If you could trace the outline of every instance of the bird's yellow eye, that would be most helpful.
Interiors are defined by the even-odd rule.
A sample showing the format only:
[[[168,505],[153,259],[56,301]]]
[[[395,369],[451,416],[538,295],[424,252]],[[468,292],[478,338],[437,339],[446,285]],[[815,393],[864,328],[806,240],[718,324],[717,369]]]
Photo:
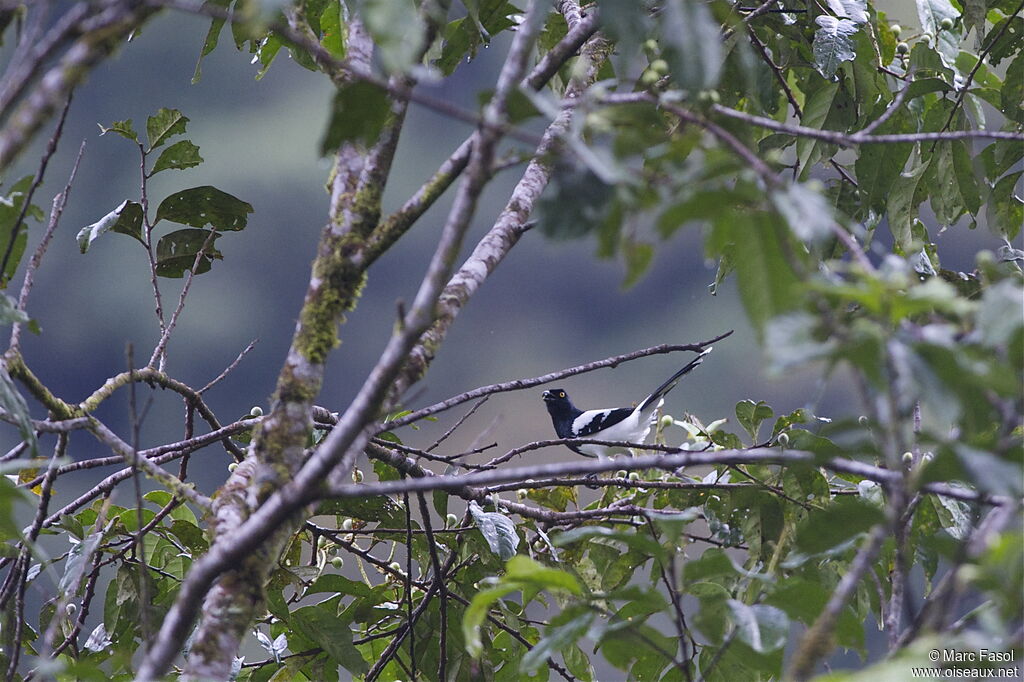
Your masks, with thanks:
[[[557,397],[564,398],[566,395],[564,391],[560,391]]]

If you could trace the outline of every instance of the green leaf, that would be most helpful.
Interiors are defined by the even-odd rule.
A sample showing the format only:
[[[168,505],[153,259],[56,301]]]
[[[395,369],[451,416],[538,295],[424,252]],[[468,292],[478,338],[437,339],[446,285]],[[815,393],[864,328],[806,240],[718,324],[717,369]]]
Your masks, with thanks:
[[[1024,223],[1024,201],[1013,191],[1024,172],[1019,171],[1005,176],[996,183],[986,205],[986,215],[990,229],[1010,240],[1015,239]]]
[[[261,80],[266,74],[270,66],[284,44],[281,38],[276,33],[272,32],[258,45],[256,57],[261,66],[255,77],[257,81]]]
[[[794,183],[779,191],[772,192],[770,196],[775,207],[787,222],[790,228],[799,239],[809,244],[819,243],[832,237],[835,221],[831,205],[822,194],[806,184]]]
[[[491,551],[498,555],[503,560],[507,560],[515,556],[520,539],[516,531],[515,524],[509,517],[497,512],[484,512],[476,502],[470,502],[470,510],[473,520],[490,547]]]
[[[492,605],[501,598],[520,589],[518,585],[500,584],[498,586],[480,591],[475,594],[464,614],[462,625],[463,636],[467,653],[474,658],[479,657],[483,649],[483,645],[480,634],[480,629]]]
[[[812,512],[797,530],[796,548],[807,554],[818,554],[839,545],[885,521],[884,512],[873,504],[854,497],[841,497],[823,510]]]
[[[373,588],[360,581],[355,581],[338,574],[325,574],[320,576],[306,589],[305,594],[326,593],[348,595],[359,597],[370,597],[373,593]]]
[[[220,18],[213,18],[204,41],[202,49],[197,61],[192,79],[192,85],[197,84],[201,77],[201,67],[204,57],[210,54],[216,47],[219,41],[219,37],[226,19]],[[224,8],[228,7],[232,0],[205,0],[203,7],[210,6]]]
[[[760,604],[751,606],[730,598],[727,603],[732,614],[732,619],[736,627],[738,638],[759,653],[768,653],[782,648],[786,643],[789,631],[789,619],[784,611],[773,606]]]
[[[355,142],[370,144],[379,137],[390,111],[390,102],[386,93],[375,85],[362,81],[356,81],[339,86],[332,103],[331,116],[321,146],[321,154],[326,155],[336,150],[344,143]]]
[[[665,551],[663,547],[647,535],[638,533],[634,530],[622,531],[603,526],[583,526],[559,534],[554,540],[555,546],[565,546],[584,539],[598,538],[609,540],[619,541],[645,555],[659,557],[665,556]]]
[[[627,271],[623,285],[626,288],[633,286],[642,276],[648,269],[653,258],[654,254],[654,246],[648,243],[629,240],[623,247]]]
[[[608,37],[612,39],[623,54],[634,54],[636,47],[644,41],[650,33],[648,12],[644,6],[632,0],[598,0],[601,16],[602,32],[607,33]]]
[[[82,254],[86,253],[94,241],[100,236],[109,231],[127,235],[134,238],[141,244],[145,245],[142,236],[143,212],[142,206],[135,202],[125,200],[115,209],[96,222],[81,229],[76,236]]]
[[[983,40],[983,44],[989,48],[988,61],[993,66],[998,66],[1002,60],[1017,52],[1020,48],[1022,38],[1024,38],[1024,17],[1014,14],[995,23]]]
[[[336,59],[343,59],[346,54],[346,40],[345,27],[341,18],[341,2],[327,2],[320,17],[320,29],[322,34],[321,43]]]
[[[160,204],[157,210],[156,221],[166,220],[199,228],[209,225],[214,231],[236,231],[244,229],[247,224],[247,215],[253,212],[252,205],[212,186],[199,186],[175,193],[165,198]]]
[[[815,20],[819,27],[815,32],[813,46],[813,52],[816,68],[827,80],[834,80],[841,62],[853,60],[856,56],[853,37],[859,27],[854,21],[844,18],[838,18],[827,15],[818,15]]]
[[[199,165],[203,160],[199,153],[199,147],[188,140],[181,140],[166,148],[159,156],[151,171],[150,176],[167,169],[185,169]]]
[[[161,108],[152,116],[147,118],[147,136],[149,143],[149,152],[162,145],[171,136],[184,133],[189,119],[176,109]]]
[[[900,174],[892,185],[887,204],[888,222],[897,248],[902,252],[908,252],[913,241],[912,232],[914,224],[918,217],[918,207],[921,199],[917,197],[917,188],[928,167],[926,163],[912,167],[910,171]]]
[[[804,108],[804,115],[802,121],[803,126],[821,129],[825,126],[837,97],[840,85],[836,82],[825,82],[809,93]],[[819,141],[802,137],[797,140],[796,146],[799,168],[805,171],[816,157],[816,153],[822,145]]]
[[[660,20],[663,26],[661,38],[664,44],[663,54],[670,67],[672,79],[692,96],[702,90],[711,89],[717,85],[724,61],[724,54],[720,37],[720,27],[712,15],[708,5],[697,0],[669,0],[663,6],[663,16]]]
[[[541,666],[546,664],[548,658],[575,645],[576,641],[585,634],[594,620],[596,614],[590,610],[585,610],[566,622],[556,625],[549,626],[546,630],[543,638],[532,647],[521,660],[520,670],[529,675],[533,675]]]
[[[361,0],[357,4],[360,15],[368,31],[373,38],[384,69],[389,73],[406,72],[413,66],[423,44],[426,29],[421,14],[413,0]]]
[[[865,200],[867,207],[879,213],[884,210],[894,184],[905,166],[913,149],[913,144],[870,144],[862,145],[854,167],[858,184],[859,190],[865,193]],[[878,134],[904,132],[910,125],[909,116],[901,109],[878,129]],[[928,79],[940,83],[937,79]],[[914,85],[920,82],[915,80]]]
[[[1024,123],[1024,53],[1020,53],[1014,60],[1007,69],[1005,80],[1000,92],[1000,110],[1008,118],[1019,123]],[[1019,149],[1024,146],[1018,142],[1015,146]]]
[[[156,271],[159,276],[173,278],[181,278],[186,270],[192,271],[195,266],[194,274],[198,275],[210,271],[212,259],[222,260],[223,256],[215,246],[215,242],[222,235],[212,231],[197,229],[183,229],[169,233],[159,240],[156,251]],[[196,267],[196,257],[205,246],[205,250]]]
[[[136,132],[133,127],[133,123],[131,119],[127,119],[122,121],[114,121],[109,127],[99,126],[101,130],[101,135],[112,132],[132,141],[138,142],[138,137]]]
[[[348,517],[365,521],[382,523],[385,527],[399,527],[405,525],[405,516],[403,508],[388,497],[383,495],[351,498],[336,498],[323,501],[317,509],[317,514],[330,514]]]
[[[763,401],[754,402],[750,400],[744,400],[737,403],[735,407],[735,412],[739,423],[747,432],[750,436],[753,442],[757,443],[757,435],[762,422],[775,416],[772,408]]]
[[[18,390],[8,372],[6,363],[0,363],[0,406],[17,424],[22,440],[30,445],[29,457],[34,457],[37,452],[37,441],[28,406],[24,398]],[[2,298],[9,300],[6,296]]]
[[[945,29],[941,28],[941,24],[944,19],[949,19],[955,22],[960,18],[960,14],[948,0],[917,0],[917,11],[923,30],[937,38],[937,48],[947,65],[954,64],[958,55],[961,36],[959,28]]]
[[[352,674],[364,674],[369,671],[369,666],[352,642],[353,634],[349,624],[339,619],[334,610],[321,605],[298,608],[289,615],[288,621],[300,634],[324,649],[332,659]]]
[[[789,262],[790,258],[797,258],[795,247],[786,244],[788,232],[776,214],[732,212],[715,221],[712,237],[709,241],[712,249],[716,252],[731,243],[730,255],[737,276],[739,292],[748,316],[759,336],[770,319],[797,306],[800,302],[797,276]]]
[[[11,187],[11,191],[5,196],[0,196],[0,255],[9,250],[10,255],[3,272],[0,275],[0,288],[5,288],[19,266],[27,244],[27,225],[18,221],[33,182],[33,176],[29,175],[22,178]],[[31,217],[41,221],[43,215],[39,208],[30,204],[25,211],[25,218]]]
[[[451,22],[445,27],[441,54],[434,64],[445,76],[452,74],[458,65],[475,57],[480,45],[489,43],[492,37],[515,25],[511,17],[520,13],[519,9],[506,0],[480,0],[466,4],[468,16]]]

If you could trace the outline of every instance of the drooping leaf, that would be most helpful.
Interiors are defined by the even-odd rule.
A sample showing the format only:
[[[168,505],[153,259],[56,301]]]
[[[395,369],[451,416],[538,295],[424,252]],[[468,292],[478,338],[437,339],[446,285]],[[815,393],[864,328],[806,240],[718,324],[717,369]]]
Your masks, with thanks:
[[[8,372],[6,363],[0,362],[0,407],[16,422],[22,440],[30,445],[29,457],[34,457],[37,451],[37,441],[28,406],[24,398],[18,390]]]
[[[353,633],[349,624],[338,617],[334,610],[319,604],[298,608],[289,615],[289,623],[302,635],[322,648],[335,662],[354,674],[365,674],[369,669],[368,664],[353,643]]]
[[[212,186],[199,186],[175,193],[165,198],[160,204],[157,210],[156,221],[164,220],[200,228],[208,226],[217,231],[235,231],[244,229],[247,224],[248,214],[253,212],[252,205]]]
[[[420,52],[425,38],[425,26],[423,18],[413,0],[361,0],[357,5],[360,16],[373,39],[385,70],[390,73],[407,72],[414,64],[416,58]]]
[[[199,153],[199,147],[189,140],[181,140],[164,149],[159,156],[150,173],[152,175],[167,169],[185,169],[199,165],[203,160]]]
[[[544,636],[523,658],[521,664],[521,670],[528,675],[533,675],[541,666],[546,664],[548,658],[575,645],[576,641],[586,633],[593,621],[596,615],[593,611],[584,610],[567,621],[551,625],[546,630]]]
[[[81,253],[86,253],[96,239],[106,232],[111,231],[132,237],[145,246],[142,236],[143,210],[141,204],[125,199],[119,206],[95,223],[84,227],[76,234]]]
[[[184,133],[189,119],[176,109],[161,108],[153,115],[147,118],[147,136],[149,144],[149,152],[164,144],[169,137]]]
[[[913,167],[908,171],[899,175],[894,182],[888,197],[887,204],[888,220],[890,229],[897,247],[904,253],[909,250],[912,239],[912,232],[913,226],[918,217],[918,206],[921,200],[917,196],[917,186],[927,170],[928,164],[921,164]]]
[[[762,604],[748,605],[730,598],[727,602],[732,615],[739,639],[759,653],[766,653],[778,650],[785,645],[789,632],[789,619],[784,611],[776,607]]]
[[[771,194],[772,201],[778,211],[785,219],[793,233],[801,240],[809,244],[818,243],[832,236],[835,219],[832,214],[832,207],[821,193],[802,183],[793,183]]]
[[[40,209],[34,205],[24,206],[34,179],[30,174],[22,178],[12,186],[10,192],[5,195],[0,195],[0,257],[5,258],[4,268],[0,275],[0,288],[5,288],[17,269],[23,256],[27,243],[27,224],[17,222],[24,209],[24,218],[42,219],[43,215]]]
[[[201,77],[201,68],[203,59],[215,49],[219,41],[219,36],[226,20],[222,18],[216,17],[211,20],[210,26],[206,35],[200,55],[197,60],[192,80],[192,84],[197,84]],[[232,0],[206,0],[204,6],[210,5],[216,7],[224,8],[228,7]]]
[[[813,512],[797,530],[796,547],[805,554],[815,554],[825,551],[843,543],[859,534],[867,531],[874,526],[885,521],[884,512],[875,505],[852,496],[838,499],[823,510]]]
[[[1019,171],[1014,173],[1007,174],[996,183],[989,197],[986,207],[986,213],[990,229],[1005,236],[1007,240],[1014,240],[1019,233],[1024,222],[1024,200],[1014,192],[1017,184],[1024,172]]]
[[[850,19],[833,17],[828,15],[820,15],[814,19],[820,28],[815,31],[813,47],[816,68],[826,79],[831,80],[835,79],[837,70],[842,62],[853,60],[856,56],[853,37],[858,30],[858,25]]]
[[[719,27],[706,4],[697,0],[669,0],[663,7],[663,29],[661,38],[664,43],[663,54],[669,65],[673,80],[692,96],[700,91],[714,88],[718,83],[724,59]]]
[[[520,539],[516,530],[515,524],[509,517],[497,512],[485,512],[474,502],[470,502],[469,508],[474,522],[487,542],[491,550],[503,560],[507,560],[515,556]]]
[[[332,102],[331,115],[321,146],[321,153],[326,155],[336,150],[344,143],[351,142],[372,143],[380,134],[390,110],[390,103],[386,92],[373,85],[360,80],[340,86]]]
[[[194,275],[202,274],[210,270],[212,259],[222,260],[223,256],[215,246],[215,242],[221,235],[215,232],[199,229],[183,229],[169,233],[159,240],[156,251],[156,271],[159,276],[171,278],[181,278],[187,270],[191,271],[195,266]],[[196,258],[200,251],[204,252],[196,266]]]

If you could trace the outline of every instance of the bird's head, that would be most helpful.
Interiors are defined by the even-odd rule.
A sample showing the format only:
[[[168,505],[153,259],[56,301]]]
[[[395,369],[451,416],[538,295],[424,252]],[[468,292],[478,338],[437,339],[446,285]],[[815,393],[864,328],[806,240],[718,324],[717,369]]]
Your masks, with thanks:
[[[547,408],[548,412],[554,416],[564,416],[573,413],[573,405],[564,389],[555,388],[543,392],[542,396]]]
[[[568,402],[569,400],[566,392],[562,389],[556,388],[544,391],[542,395],[543,399],[546,403],[564,402]]]

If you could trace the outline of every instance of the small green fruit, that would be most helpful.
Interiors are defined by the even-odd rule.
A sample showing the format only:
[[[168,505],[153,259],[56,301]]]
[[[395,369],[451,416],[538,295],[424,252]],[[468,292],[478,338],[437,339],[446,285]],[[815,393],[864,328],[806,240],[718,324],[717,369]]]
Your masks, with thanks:
[[[525,489],[517,489],[516,494],[517,499],[522,500],[526,499],[528,495],[528,491]]]
[[[906,466],[912,465],[914,457],[912,453],[908,451],[903,453],[902,458],[902,463]]]
[[[332,566],[336,569],[341,569],[344,564],[343,558],[339,556],[336,556],[331,558],[330,562]]]
[[[459,520],[455,514],[448,513],[446,517],[445,522],[445,526],[450,528],[456,526]]]
[[[635,481],[640,480],[640,476],[638,472],[633,471],[628,474],[628,479],[632,481]]]
[[[659,48],[657,41],[653,39],[648,39],[643,43],[643,48],[646,52],[651,53],[657,52]]]
[[[389,564],[389,568],[393,571],[398,573],[402,573],[402,567],[400,563],[396,561],[394,561]]]
[[[259,406],[253,406],[248,413],[252,417],[258,417],[263,416],[263,409]]]
[[[908,43],[904,42],[899,42],[896,47],[896,53],[903,55],[907,54],[910,50]]]
[[[351,477],[354,483],[359,483],[363,481],[363,474],[358,468],[354,468],[351,474]]]
[[[626,470],[620,470],[615,473],[615,477],[618,478],[626,478],[628,474]]]
[[[347,531],[351,531],[353,528],[353,520],[350,518],[346,518],[342,523],[342,530]]]
[[[666,75],[669,71],[669,64],[663,59],[655,59],[650,64],[649,69],[660,76]]]
[[[238,466],[238,462],[230,462],[227,467],[229,472],[234,472],[237,468]]]
[[[674,418],[670,415],[663,415],[660,421],[660,427],[663,429],[672,426],[675,422]]]
[[[650,68],[644,70],[640,77],[640,81],[643,86],[648,87],[653,86],[660,78],[660,76]]]
[[[941,30],[951,30],[954,26],[954,22],[952,18],[947,17],[942,19],[939,25]]]
[[[777,440],[780,445],[784,447],[788,445],[790,440],[788,433],[783,432],[778,435]]]
[[[894,23],[889,26],[889,30],[897,37],[902,33],[902,27],[898,24]]]

